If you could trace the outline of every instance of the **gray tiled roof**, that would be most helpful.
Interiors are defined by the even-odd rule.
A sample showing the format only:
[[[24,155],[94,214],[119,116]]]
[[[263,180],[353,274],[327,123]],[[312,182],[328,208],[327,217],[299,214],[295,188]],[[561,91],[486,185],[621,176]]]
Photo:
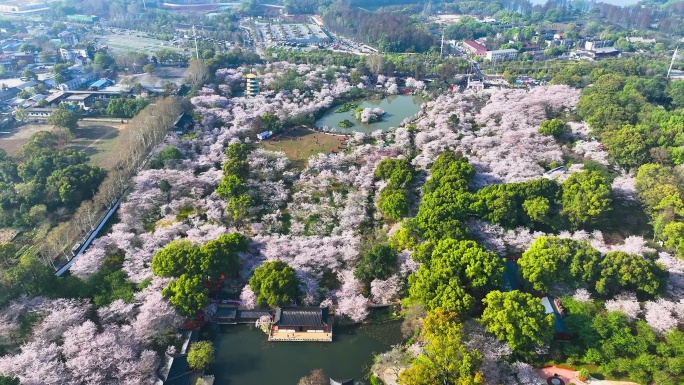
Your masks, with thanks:
[[[281,326],[327,326],[328,318],[328,308],[306,307],[294,307],[292,308],[277,308],[275,318],[274,325]]]

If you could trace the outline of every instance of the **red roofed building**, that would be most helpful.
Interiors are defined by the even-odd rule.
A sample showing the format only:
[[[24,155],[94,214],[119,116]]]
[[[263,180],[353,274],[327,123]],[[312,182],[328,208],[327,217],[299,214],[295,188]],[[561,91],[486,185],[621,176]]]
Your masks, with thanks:
[[[487,49],[485,47],[478,43],[472,40],[466,40],[463,44],[464,48],[472,54],[477,55],[484,55],[487,53]]]

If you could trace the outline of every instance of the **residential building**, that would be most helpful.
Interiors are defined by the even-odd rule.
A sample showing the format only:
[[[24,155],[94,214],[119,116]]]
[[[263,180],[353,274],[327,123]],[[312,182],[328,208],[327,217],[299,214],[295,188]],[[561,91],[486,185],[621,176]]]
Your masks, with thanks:
[[[77,35],[72,32],[68,31],[63,31],[58,34],[58,38],[60,39],[60,43],[62,44],[69,45],[74,45],[79,43],[79,40]]]
[[[463,46],[470,54],[475,55],[481,56],[486,55],[487,51],[486,47],[472,40],[468,40],[464,41]]]
[[[75,103],[79,106],[85,109],[91,107],[95,100],[94,94],[75,94],[71,95],[65,99],[65,102],[69,104]]]
[[[94,90],[99,90],[107,87],[113,84],[113,82],[109,79],[105,78],[101,78],[90,86],[89,89]]]
[[[50,10],[49,1],[33,1],[13,0],[9,0],[11,1],[6,1],[0,4],[0,13],[13,14],[25,14],[34,13],[45,12]]]
[[[60,56],[63,60],[74,63],[78,57],[87,57],[87,51],[84,49],[68,49],[60,48],[59,53],[60,51]]]
[[[27,117],[38,120],[47,120],[52,114],[56,109],[57,108],[45,108],[34,107],[26,109]]]
[[[517,56],[519,52],[515,49],[510,48],[508,49],[488,51],[486,53],[486,58],[492,61],[501,61],[514,60]]]
[[[11,99],[17,96],[20,91],[18,88],[14,87],[10,87],[5,90],[1,91],[0,92],[0,102],[3,102]]]
[[[50,94],[45,99],[45,100],[48,104],[49,105],[60,102],[60,100],[66,96],[65,92],[61,91]]]
[[[88,83],[94,81],[98,76],[93,72],[90,73],[82,73],[73,77],[72,79],[60,84],[59,84],[58,88],[64,91],[76,90],[84,86]]]
[[[35,87],[42,83],[41,81],[37,80],[31,80],[16,86],[20,91],[25,89],[28,88]]]
[[[628,37],[626,38],[629,43],[635,43],[648,44],[652,44],[656,43],[656,39],[649,39],[641,37]]]
[[[592,50],[588,51],[594,60],[598,60],[604,58],[612,57],[616,57],[620,55],[620,51],[617,49],[613,47],[604,47],[600,48],[596,48]]]
[[[610,40],[587,40],[584,45],[585,49],[590,51],[599,48],[609,47],[613,45],[613,42]]]
[[[82,15],[78,14],[76,15],[67,15],[67,19],[70,21],[74,21],[75,22],[91,24],[99,21],[99,17],[94,15]]]
[[[36,56],[32,53],[28,52],[29,53],[16,53],[13,55],[14,61],[18,63],[18,62],[23,61],[28,64],[30,64],[34,63],[35,57]]]

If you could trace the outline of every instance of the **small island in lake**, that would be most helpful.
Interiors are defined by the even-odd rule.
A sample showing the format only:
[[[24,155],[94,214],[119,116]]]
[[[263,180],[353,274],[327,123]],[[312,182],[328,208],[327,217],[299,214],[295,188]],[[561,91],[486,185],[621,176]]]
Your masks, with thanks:
[[[339,109],[335,110],[335,113],[342,113],[351,111],[357,108],[358,108],[359,105],[357,103],[349,102],[350,103],[346,103],[338,108]]]
[[[382,120],[382,116],[386,113],[383,109],[379,108],[362,108],[360,107],[356,109],[354,116],[358,119],[363,123],[373,123],[378,122]]]
[[[351,121],[347,119],[344,120],[338,123],[340,127],[345,128],[350,128],[355,126],[355,124]]]

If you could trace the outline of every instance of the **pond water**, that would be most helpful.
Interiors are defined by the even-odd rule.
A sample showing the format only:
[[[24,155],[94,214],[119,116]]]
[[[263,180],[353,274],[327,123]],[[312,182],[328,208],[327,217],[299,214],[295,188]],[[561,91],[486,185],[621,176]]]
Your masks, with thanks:
[[[321,128],[326,126],[332,129],[332,132],[343,133],[359,132],[370,133],[379,129],[385,131],[392,127],[397,127],[404,119],[415,115],[420,111],[420,107],[424,101],[421,97],[412,95],[392,95],[382,99],[357,101],[358,107],[369,108],[380,108],[387,112],[380,122],[372,123],[362,123],[354,117],[354,110],[341,113],[334,113],[341,106],[335,106],[325,113],[320,119],[316,121],[316,127]],[[338,124],[346,119],[349,120],[356,125],[349,128],[342,128]]]
[[[300,378],[310,373],[312,369],[322,368],[328,376],[337,379],[346,379],[353,378],[365,384],[366,376],[373,361],[374,353],[380,353],[389,350],[390,346],[401,343],[400,322],[355,326],[334,326],[333,343],[311,342],[268,342],[266,334],[252,325],[221,325],[215,338],[216,358],[212,368],[217,384],[226,385],[267,384],[296,384]]]

